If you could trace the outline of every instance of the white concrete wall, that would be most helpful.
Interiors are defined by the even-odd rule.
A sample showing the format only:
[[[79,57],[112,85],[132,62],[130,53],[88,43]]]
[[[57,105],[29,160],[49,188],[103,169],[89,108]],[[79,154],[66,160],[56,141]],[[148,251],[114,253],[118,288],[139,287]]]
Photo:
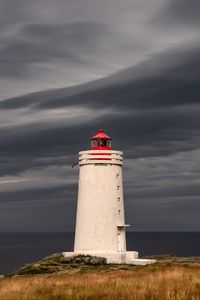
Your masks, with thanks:
[[[116,253],[125,252],[126,250],[124,210],[123,189],[122,166],[123,157],[121,151],[88,150],[79,153],[79,163],[80,167],[79,180],[78,196],[75,241],[74,251],[81,253],[94,251],[96,253],[103,253],[107,252]],[[107,153],[107,155],[94,155],[99,153]],[[104,160],[99,160],[100,157]]]

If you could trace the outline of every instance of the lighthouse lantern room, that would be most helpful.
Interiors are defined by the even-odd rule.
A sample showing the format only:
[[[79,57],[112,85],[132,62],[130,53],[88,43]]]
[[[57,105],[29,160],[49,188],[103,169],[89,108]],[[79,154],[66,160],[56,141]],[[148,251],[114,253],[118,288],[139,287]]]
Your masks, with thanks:
[[[101,128],[98,133],[92,137],[91,137],[90,141],[91,139],[91,150],[111,150],[111,137],[110,137],[107,135],[105,133]]]
[[[81,254],[84,255],[91,255],[103,257],[107,258],[107,263],[122,263],[142,265],[148,264],[154,262],[153,260],[138,259],[138,251],[126,251],[126,241],[124,208],[123,185],[122,167],[123,163],[123,153],[120,151],[112,150],[111,145],[111,138],[101,128],[97,134],[91,137],[91,150],[79,151],[79,179],[75,237],[74,252],[63,252],[65,257],[73,256]]]

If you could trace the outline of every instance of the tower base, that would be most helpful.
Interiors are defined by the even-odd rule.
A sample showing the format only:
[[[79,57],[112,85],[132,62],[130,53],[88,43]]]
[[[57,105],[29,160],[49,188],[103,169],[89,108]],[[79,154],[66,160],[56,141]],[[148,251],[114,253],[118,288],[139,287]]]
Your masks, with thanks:
[[[79,252],[63,252],[63,256],[67,258],[68,257],[74,257],[78,255],[88,255],[102,257],[106,258],[108,264],[121,264],[140,265],[146,265],[151,264],[156,262],[156,260],[150,259],[139,259],[138,256],[138,252],[132,251],[128,251],[121,253],[102,252],[86,251],[83,251]]]

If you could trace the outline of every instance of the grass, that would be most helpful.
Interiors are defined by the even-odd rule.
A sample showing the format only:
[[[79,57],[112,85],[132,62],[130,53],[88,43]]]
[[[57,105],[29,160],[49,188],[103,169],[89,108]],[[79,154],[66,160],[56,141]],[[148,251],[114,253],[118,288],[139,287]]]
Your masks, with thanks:
[[[200,300],[200,266],[189,266],[163,265],[156,264],[151,266],[141,267],[135,267],[131,269],[127,268],[116,269],[98,270],[93,269],[85,272],[63,273],[37,275],[5,277],[0,279],[0,300],[72,300],[105,300],[103,299],[115,300]]]

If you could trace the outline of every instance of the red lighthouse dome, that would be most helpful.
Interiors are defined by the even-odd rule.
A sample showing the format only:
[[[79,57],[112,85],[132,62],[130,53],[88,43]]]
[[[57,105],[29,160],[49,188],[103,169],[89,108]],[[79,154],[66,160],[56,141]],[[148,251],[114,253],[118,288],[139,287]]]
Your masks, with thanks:
[[[105,133],[103,129],[99,129],[98,133],[90,138],[91,142],[91,150],[111,150],[111,137],[110,137],[106,134]]]

